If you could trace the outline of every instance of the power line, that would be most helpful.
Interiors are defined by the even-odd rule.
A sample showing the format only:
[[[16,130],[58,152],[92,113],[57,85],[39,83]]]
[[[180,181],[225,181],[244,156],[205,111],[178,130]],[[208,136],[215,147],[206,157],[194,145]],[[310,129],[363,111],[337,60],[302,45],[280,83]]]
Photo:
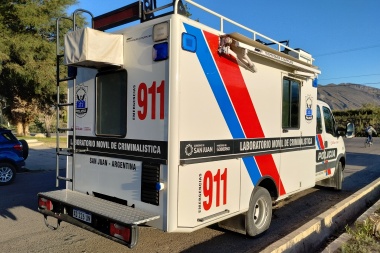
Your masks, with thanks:
[[[377,82],[373,83],[363,83],[363,85],[367,85],[380,84],[380,82]]]
[[[380,73],[378,74],[370,74],[364,75],[350,76],[340,77],[326,78],[318,79],[321,80],[329,80],[336,79],[351,78],[363,77],[370,76],[375,76],[380,75]]]
[[[377,45],[373,45],[364,47],[348,49],[339,51],[332,52],[319,54],[315,55],[313,55],[313,57],[317,57],[326,56],[337,54],[345,53],[350,52],[362,50],[373,48],[380,47],[380,44],[375,44]]]

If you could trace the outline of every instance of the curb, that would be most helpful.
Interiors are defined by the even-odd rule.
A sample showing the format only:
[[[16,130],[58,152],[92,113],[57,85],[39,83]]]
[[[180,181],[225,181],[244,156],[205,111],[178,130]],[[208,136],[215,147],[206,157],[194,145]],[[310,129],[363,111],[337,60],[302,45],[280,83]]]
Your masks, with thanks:
[[[333,253],[337,251],[342,245],[343,244],[347,242],[352,237],[347,233],[343,233],[343,234],[338,237],[338,238],[328,245],[327,246],[321,253]],[[378,201],[357,219],[356,221],[361,222],[362,222],[372,215],[374,213],[380,208],[380,200],[378,200]]]
[[[325,243],[330,236],[344,227],[344,226],[364,212],[368,207],[368,203],[374,203],[379,199],[380,193],[380,178],[368,185],[332,207],[320,215],[286,236],[265,248],[261,253],[278,253],[285,252],[289,253],[306,252],[313,252]]]

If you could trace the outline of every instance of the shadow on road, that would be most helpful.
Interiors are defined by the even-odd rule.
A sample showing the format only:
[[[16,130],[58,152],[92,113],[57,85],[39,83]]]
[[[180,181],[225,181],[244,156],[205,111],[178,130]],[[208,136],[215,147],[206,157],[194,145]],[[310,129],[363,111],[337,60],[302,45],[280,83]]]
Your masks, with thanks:
[[[342,191],[338,191],[323,187],[316,187],[294,195],[288,199],[283,201],[280,208],[274,207],[271,226],[264,234],[256,238],[251,238],[221,229],[214,225],[208,228],[223,231],[225,232],[221,235],[214,237],[210,240],[198,244],[182,252],[190,253],[195,252],[207,252],[207,253],[228,251],[229,252],[259,252],[272,243],[282,238],[324,212],[334,205],[343,200],[352,194],[370,183],[380,177],[380,154],[355,153],[349,152],[347,155],[347,166],[350,171],[349,175],[345,178]],[[351,166],[362,166],[363,168],[352,173]]]
[[[176,238],[181,238],[186,241],[190,240],[194,242],[192,247],[184,250],[183,252],[205,252],[209,253],[216,252],[259,252],[270,244],[287,235],[315,217],[329,209],[329,208],[376,179],[380,177],[380,157],[379,153],[380,147],[376,149],[367,150],[361,147],[350,144],[347,155],[347,161],[345,173],[346,177],[343,186],[343,190],[339,192],[327,188],[315,187],[294,195],[283,201],[279,205],[274,207],[271,227],[266,233],[256,238],[252,238],[232,232],[226,231],[214,225],[207,228],[212,230],[216,233],[210,232],[210,240],[200,242],[193,238],[198,238],[196,234],[200,235],[202,230],[194,232],[190,234],[165,234],[164,239],[154,238],[145,238],[141,236],[140,243],[155,241],[156,244],[171,243]],[[0,187],[0,222],[2,218],[14,220],[18,220],[12,212],[12,209],[22,206],[37,212],[37,193],[47,191],[55,190],[55,171],[40,171],[37,173],[28,172],[18,174],[14,183],[4,187]],[[32,162],[50,157],[50,153],[45,155],[38,156],[29,160],[28,168],[34,168]],[[51,167],[55,164],[45,160],[45,166]],[[141,234],[146,233],[150,229],[142,227]],[[65,182],[60,182],[60,188],[63,188]],[[60,174],[64,177],[64,170],[60,170]],[[49,150],[42,150],[42,152],[49,152]],[[180,240],[176,243],[181,243]]]
[[[23,206],[36,211],[37,209],[37,193],[43,191],[48,191],[56,189],[55,187],[56,149],[52,147],[42,146],[38,146],[34,147],[30,147],[28,157],[25,162],[26,162],[25,168],[21,169],[17,174],[15,180],[12,184],[0,187],[0,217],[16,220],[18,219],[12,214],[11,209],[18,206]],[[65,162],[65,157],[60,157],[60,174],[64,174]],[[62,181],[60,184],[63,185]]]
[[[55,171],[41,171],[39,172],[32,172],[18,173],[15,180],[12,184],[0,187],[0,192],[1,196],[0,201],[0,217],[9,218],[7,219],[18,220],[12,213],[12,208],[16,208],[22,206],[30,209],[37,212],[37,193],[43,191],[49,191],[57,189],[55,186]],[[60,184],[60,188],[64,187],[62,181]],[[60,170],[60,174],[64,174],[64,170]]]

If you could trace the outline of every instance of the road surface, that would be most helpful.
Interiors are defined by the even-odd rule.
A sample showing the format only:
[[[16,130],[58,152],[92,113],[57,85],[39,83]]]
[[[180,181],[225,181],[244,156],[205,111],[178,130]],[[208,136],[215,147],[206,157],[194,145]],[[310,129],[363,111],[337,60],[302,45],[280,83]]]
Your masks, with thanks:
[[[167,233],[148,227],[141,227],[138,246],[131,250],[119,244],[87,231],[66,223],[62,223],[60,228],[55,231],[48,229],[44,224],[42,215],[37,211],[37,192],[55,190],[55,171],[39,171],[21,173],[17,174],[16,181],[11,185],[0,187],[0,252],[47,252],[52,253],[71,252],[75,253],[96,252],[205,252],[209,253],[216,252],[259,252],[268,245],[288,234],[308,221],[374,180],[380,177],[380,140],[375,139],[375,145],[370,148],[364,148],[364,138],[346,139],[347,159],[343,189],[340,193],[330,189],[316,187],[290,197],[275,207],[271,226],[267,232],[258,238],[251,238],[221,229],[216,226],[211,226],[189,234],[181,233]],[[50,149],[44,150],[40,148],[39,153],[41,159],[55,153]],[[32,150],[30,162],[37,153]]]

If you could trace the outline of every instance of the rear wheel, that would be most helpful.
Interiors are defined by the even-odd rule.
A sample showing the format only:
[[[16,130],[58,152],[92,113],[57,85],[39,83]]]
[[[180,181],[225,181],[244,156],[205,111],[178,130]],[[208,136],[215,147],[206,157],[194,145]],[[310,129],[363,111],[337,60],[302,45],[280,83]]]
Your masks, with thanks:
[[[8,163],[0,163],[0,186],[9,184],[14,181],[14,180],[16,176],[16,170],[14,166]]]
[[[260,234],[268,229],[271,222],[272,210],[272,202],[271,197],[269,193],[265,188],[259,186],[256,187],[251,196],[250,202],[249,209],[246,216],[246,229],[247,235],[251,236],[255,236]]]

